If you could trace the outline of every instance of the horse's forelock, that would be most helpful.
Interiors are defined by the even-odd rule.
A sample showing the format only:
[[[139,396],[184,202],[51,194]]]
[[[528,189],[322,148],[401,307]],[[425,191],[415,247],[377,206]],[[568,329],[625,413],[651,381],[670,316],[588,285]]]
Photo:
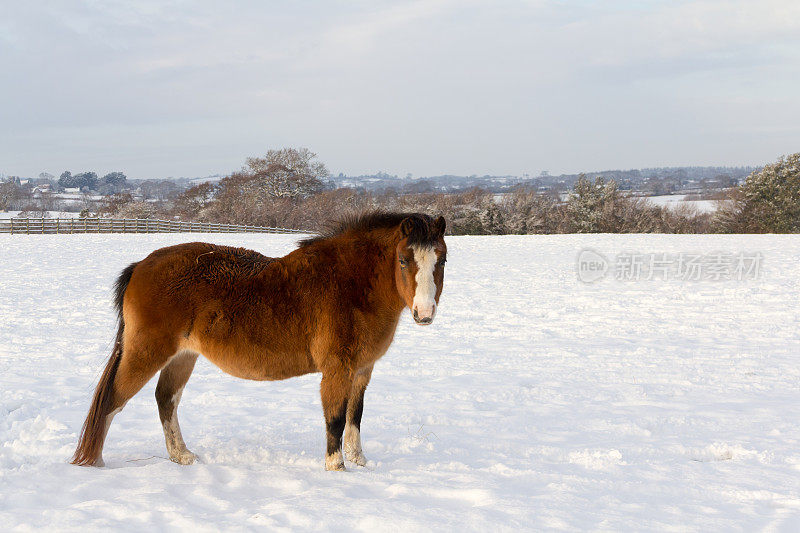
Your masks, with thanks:
[[[403,221],[402,230],[406,237],[409,246],[425,247],[434,245],[440,236],[437,233],[434,226],[433,220],[430,216],[423,214],[415,213],[410,215]]]

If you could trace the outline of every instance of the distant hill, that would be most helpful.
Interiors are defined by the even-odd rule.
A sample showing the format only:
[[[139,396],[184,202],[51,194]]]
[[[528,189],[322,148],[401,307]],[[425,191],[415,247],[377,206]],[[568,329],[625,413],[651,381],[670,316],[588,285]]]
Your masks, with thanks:
[[[446,175],[430,176],[417,178],[396,176],[380,172],[372,175],[348,176],[341,173],[331,178],[333,188],[350,187],[376,192],[395,190],[402,193],[415,192],[454,192],[478,187],[493,192],[504,192],[521,185],[547,190],[566,190],[572,187],[581,174],[572,174],[529,176],[500,175],[468,176]],[[705,181],[720,181],[735,184],[760,167],[747,166],[731,167],[719,167],[715,166],[703,167],[664,167],[626,170],[607,170],[582,173],[591,178],[599,177],[616,180],[621,189],[640,190],[649,187],[665,187],[673,190],[698,186]]]

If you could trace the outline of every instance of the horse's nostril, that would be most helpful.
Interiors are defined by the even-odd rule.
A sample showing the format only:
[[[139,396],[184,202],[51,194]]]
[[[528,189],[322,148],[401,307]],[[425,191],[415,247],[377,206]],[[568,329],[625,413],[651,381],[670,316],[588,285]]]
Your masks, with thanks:
[[[415,308],[413,311],[413,317],[415,320],[419,320],[419,317],[418,312]]]

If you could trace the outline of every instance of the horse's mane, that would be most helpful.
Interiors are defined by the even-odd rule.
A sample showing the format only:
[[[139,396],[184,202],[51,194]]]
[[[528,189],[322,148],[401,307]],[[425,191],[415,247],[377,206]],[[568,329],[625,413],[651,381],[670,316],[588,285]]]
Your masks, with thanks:
[[[420,213],[411,213],[376,211],[348,216],[334,223],[328,224],[328,228],[316,236],[304,239],[298,242],[300,247],[305,247],[327,239],[335,237],[349,231],[360,232],[365,232],[377,229],[389,229],[399,226],[405,219],[410,218],[413,222],[413,231],[408,235],[409,245],[424,245],[433,243],[437,237],[433,229],[433,220],[430,216]]]

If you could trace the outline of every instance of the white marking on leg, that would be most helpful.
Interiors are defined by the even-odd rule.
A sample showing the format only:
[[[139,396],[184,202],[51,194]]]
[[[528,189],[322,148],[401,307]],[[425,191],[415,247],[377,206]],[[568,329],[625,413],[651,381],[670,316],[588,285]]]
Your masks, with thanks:
[[[111,412],[106,416],[104,432],[103,439],[103,445],[105,444],[105,440],[107,436],[109,429],[115,415],[119,413],[123,408],[125,404],[122,405],[122,406],[116,409]],[[98,467],[102,467],[106,465],[105,464],[102,455],[102,447],[100,453],[94,465]]]
[[[117,414],[124,408],[124,403],[123,406],[119,407],[120,408],[115,409],[108,414],[106,420],[106,430],[110,426],[111,422],[116,415]]]
[[[346,470],[344,465],[344,461],[341,450],[337,450],[337,451],[330,455],[326,455],[325,464],[325,469],[329,471],[342,471]]]
[[[182,395],[183,387],[173,395],[171,401],[172,411],[168,419],[162,422],[162,426],[165,437],[166,447],[171,460],[177,463],[186,465],[191,464],[196,460],[197,456],[188,450],[183,439],[177,417],[177,407]]]
[[[437,261],[437,257],[434,248],[430,247],[425,247],[413,246],[412,248],[417,266],[417,272],[415,277],[416,287],[412,309],[416,311],[420,319],[428,318],[433,319],[436,309],[435,297],[437,289],[434,277],[434,271]]]
[[[172,404],[177,407],[178,403],[179,403],[182,396],[182,393],[185,387],[181,387],[173,396],[171,399]]]
[[[360,432],[358,428],[353,424],[347,423],[344,434],[344,443],[345,449],[351,450],[355,452],[361,452],[361,447]]]
[[[366,459],[363,453],[362,448],[359,428],[353,424],[347,423],[344,434],[344,446],[345,456],[352,462],[361,466],[366,466]]]

